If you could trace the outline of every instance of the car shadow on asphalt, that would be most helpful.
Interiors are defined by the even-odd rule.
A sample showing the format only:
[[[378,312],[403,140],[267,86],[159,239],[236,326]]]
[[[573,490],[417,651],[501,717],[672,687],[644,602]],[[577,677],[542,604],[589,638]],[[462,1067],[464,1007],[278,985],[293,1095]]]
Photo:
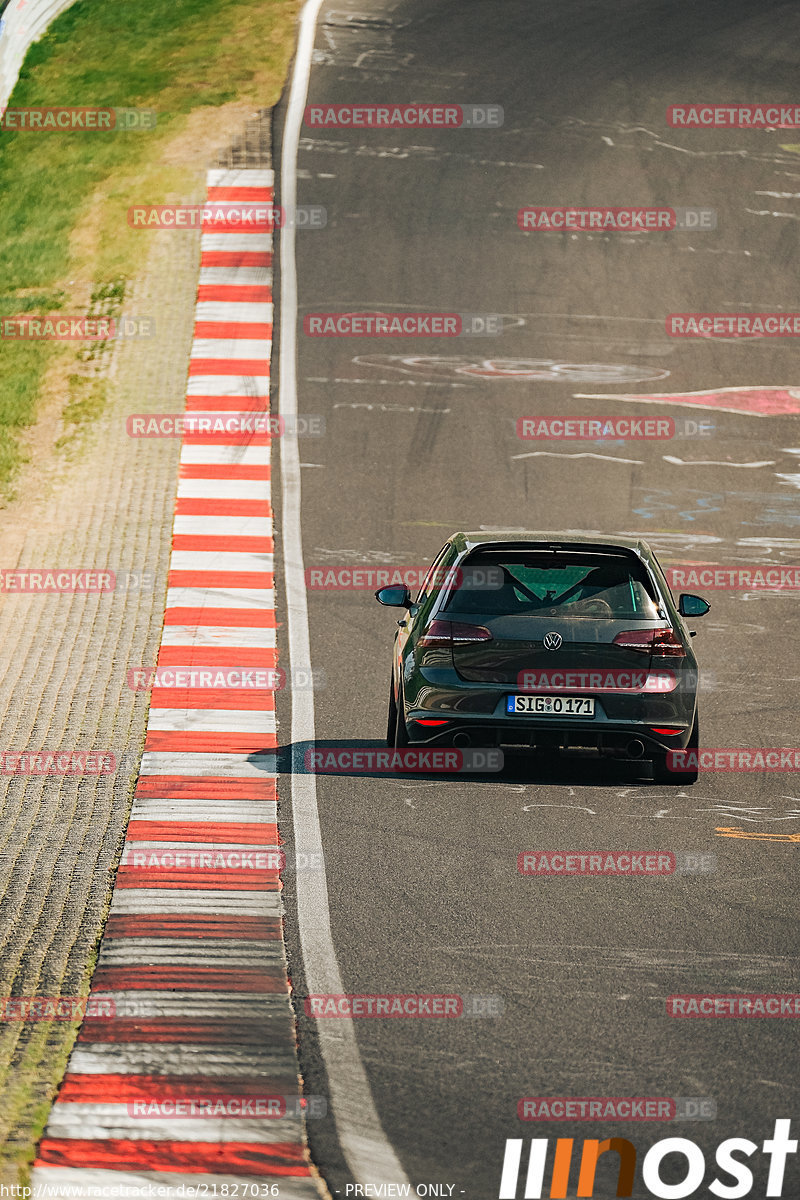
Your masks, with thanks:
[[[488,784],[526,783],[558,786],[613,787],[653,783],[647,761],[601,759],[595,756],[569,755],[506,749],[499,754],[496,747],[477,748],[461,751],[448,747],[419,746],[393,750],[379,740],[336,739],[287,743],[276,750],[251,756],[252,765],[266,767],[265,754],[269,759],[269,770],[277,769],[279,775],[313,775],[330,777],[435,780],[441,784],[466,782]],[[499,769],[486,769],[486,761],[499,761]],[[494,760],[481,758],[480,754],[496,756]]]

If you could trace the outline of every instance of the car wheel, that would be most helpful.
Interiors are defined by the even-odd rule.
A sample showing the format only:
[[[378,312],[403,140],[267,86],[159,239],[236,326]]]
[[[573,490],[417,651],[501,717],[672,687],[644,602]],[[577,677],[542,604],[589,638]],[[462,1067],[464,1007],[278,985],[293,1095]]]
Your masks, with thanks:
[[[660,755],[652,762],[654,783],[677,786],[690,785],[698,781],[699,772],[697,768],[680,771],[672,770],[667,766],[667,755]],[[699,718],[696,714],[689,740],[686,749],[696,751],[699,746]]]
[[[397,722],[397,707],[394,696],[394,686],[393,679],[390,683],[390,688],[387,729],[386,738],[386,745],[392,749],[395,745]]]

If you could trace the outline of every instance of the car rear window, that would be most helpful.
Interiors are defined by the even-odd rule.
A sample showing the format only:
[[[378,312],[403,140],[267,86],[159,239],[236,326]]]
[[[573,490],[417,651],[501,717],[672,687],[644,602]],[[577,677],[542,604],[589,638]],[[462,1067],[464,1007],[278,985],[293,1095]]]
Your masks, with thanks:
[[[659,605],[654,586],[643,564],[632,555],[516,551],[500,553],[480,553],[470,556],[453,578],[443,610],[462,614],[511,615],[516,613],[567,618],[648,620],[659,618]]]

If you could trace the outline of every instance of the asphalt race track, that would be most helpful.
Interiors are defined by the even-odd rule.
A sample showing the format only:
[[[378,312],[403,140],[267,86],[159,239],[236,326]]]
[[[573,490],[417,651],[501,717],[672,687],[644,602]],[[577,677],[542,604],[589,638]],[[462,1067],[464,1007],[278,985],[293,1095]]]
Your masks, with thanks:
[[[796,130],[670,129],[664,114],[671,103],[789,101],[795,92],[800,10],[792,3],[686,2],[478,0],[336,0],[322,6],[307,104],[419,102],[502,105],[503,127],[476,129],[302,129],[298,162],[298,202],[327,209],[327,226],[298,232],[298,412],[325,416],[326,436],[300,441],[304,567],[423,566],[455,529],[514,528],[642,534],[667,565],[795,566],[800,560],[799,380],[793,339],[680,339],[664,332],[668,313],[792,312],[797,306],[796,246],[800,213],[800,147]],[[322,774],[316,780],[333,941],[345,993],[429,993],[500,997],[503,1015],[460,1020],[364,1019],[352,1024],[380,1125],[411,1184],[440,1184],[474,1200],[497,1196],[506,1138],[630,1138],[640,1154],[663,1136],[690,1137],[703,1149],[712,1179],[714,1150],[724,1138],[740,1136],[761,1144],[779,1119],[796,1116],[796,1027],[790,1019],[679,1019],[666,1013],[669,995],[799,992],[794,885],[800,841],[800,785],[792,772],[705,772],[694,787],[656,787],[637,767],[605,768],[591,761],[533,766],[514,759],[500,776],[477,778]],[[693,588],[713,603],[694,643],[701,665],[702,747],[794,747],[798,737],[797,592]],[[326,682],[314,695],[317,744],[378,746],[384,738],[394,616],[365,589],[308,590],[311,662]],[[521,232],[516,213],[526,205],[702,206],[716,211],[716,228],[641,234]],[[715,871],[655,878],[525,878],[517,872],[517,854],[533,849],[700,852],[716,855]],[[517,1101],[524,1096],[695,1097],[714,1101],[717,1118],[671,1124],[518,1120]],[[502,334],[451,338],[314,338],[302,332],[307,313],[378,311],[503,315]],[[671,416],[691,433],[668,441],[530,442],[516,436],[518,417],[551,416]],[[331,1094],[315,1023],[302,1012],[306,987],[291,872],[286,927],[307,1095]],[[331,1116],[308,1121],[312,1153],[335,1197],[354,1180]],[[598,1169],[596,1196],[614,1195],[617,1159],[610,1154]],[[293,844],[289,773],[281,781],[283,838]],[[279,703],[279,739],[288,752],[292,696]],[[754,1154],[755,1194],[764,1194],[767,1157]],[[629,397],[708,393],[657,405]]]

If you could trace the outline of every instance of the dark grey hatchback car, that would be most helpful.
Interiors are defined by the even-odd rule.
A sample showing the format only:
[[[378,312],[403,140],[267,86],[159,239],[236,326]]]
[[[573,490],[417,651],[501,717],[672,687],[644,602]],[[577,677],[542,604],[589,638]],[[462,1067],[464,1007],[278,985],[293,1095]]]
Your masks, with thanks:
[[[650,759],[656,782],[684,785],[697,779],[696,765],[671,752],[698,748],[697,664],[684,618],[702,616],[710,607],[702,598],[682,593],[676,603],[653,551],[641,539],[590,539],[557,533],[455,533],[440,550],[414,600],[406,587],[383,587],[375,595],[382,604],[406,610],[395,639],[389,706],[387,744],[521,747],[548,753],[592,752],[622,759]]]

